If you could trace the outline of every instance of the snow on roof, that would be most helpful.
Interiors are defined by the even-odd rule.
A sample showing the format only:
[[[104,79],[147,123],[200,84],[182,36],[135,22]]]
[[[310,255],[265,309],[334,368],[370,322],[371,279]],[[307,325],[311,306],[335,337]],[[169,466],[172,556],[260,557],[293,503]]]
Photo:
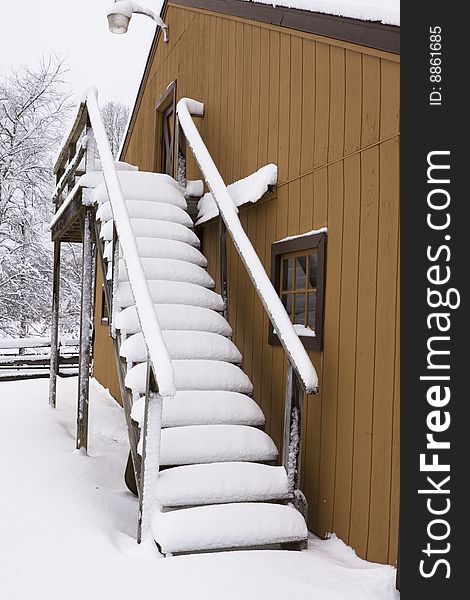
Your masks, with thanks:
[[[298,9],[338,16],[342,16],[365,21],[378,21],[384,24],[400,26],[400,4],[399,0],[243,0],[259,3]]]

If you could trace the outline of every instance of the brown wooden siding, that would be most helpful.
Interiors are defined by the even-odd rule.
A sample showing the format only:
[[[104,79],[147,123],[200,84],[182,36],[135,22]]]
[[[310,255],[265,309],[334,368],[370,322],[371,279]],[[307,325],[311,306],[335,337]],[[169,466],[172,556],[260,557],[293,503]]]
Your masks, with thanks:
[[[177,79],[177,97],[188,96],[205,103],[205,116],[197,124],[226,182],[244,177],[270,161],[279,165],[279,183],[275,195],[240,212],[243,225],[269,273],[271,243],[284,237],[328,225],[324,342],[324,352],[311,354],[320,379],[320,395],[308,397],[305,409],[302,483],[309,502],[309,527],[322,536],[332,531],[370,560],[393,563],[396,559],[399,491],[398,366],[398,215],[399,67],[398,56],[320,37],[169,4],[167,19],[170,29],[170,44],[158,44],[125,158],[145,171],[153,168],[153,130],[155,103],[172,79]],[[233,247],[229,243],[229,318],[234,330],[234,340],[244,356],[244,368],[253,381],[255,397],[266,414],[267,428],[280,448],[282,439],[285,360],[281,348],[268,346],[268,320]],[[218,224],[213,223],[203,227],[203,249],[209,261],[209,272],[217,278]],[[188,153],[188,178],[201,178]]]
[[[102,275],[101,268],[98,264],[96,271],[96,287],[95,304],[94,335],[93,372],[94,377],[104,386],[119,403],[121,403],[121,398],[115,363],[114,352],[112,340],[109,336],[109,326],[101,324],[102,304],[102,284],[103,280]]]

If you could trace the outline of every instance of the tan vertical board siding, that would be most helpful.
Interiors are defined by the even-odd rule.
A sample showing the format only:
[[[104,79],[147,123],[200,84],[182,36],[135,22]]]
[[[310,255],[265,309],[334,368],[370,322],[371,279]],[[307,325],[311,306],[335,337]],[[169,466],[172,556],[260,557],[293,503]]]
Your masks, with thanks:
[[[324,352],[320,354],[310,353],[311,357],[317,370],[319,381],[319,395],[310,397],[308,401],[309,408],[306,416],[307,420],[307,446],[305,454],[305,488],[310,508],[308,518],[308,524],[311,529],[321,535],[328,533],[329,529],[322,529],[319,522],[320,506],[322,499],[320,499],[320,464],[323,434],[322,427],[322,415],[324,398],[323,375]],[[302,230],[317,229],[327,225],[327,169],[321,168],[313,173],[313,219],[310,225],[302,226]],[[317,143],[317,130],[315,136],[315,148]],[[317,111],[315,107],[315,119],[317,119]],[[328,247],[327,249],[327,264],[328,262]]]
[[[394,386],[394,371],[389,367],[395,363],[396,346],[389,341],[394,339],[396,326],[396,290],[398,275],[398,231],[399,213],[398,188],[394,185],[399,167],[398,140],[392,139],[380,145],[380,172],[377,288],[374,409],[373,422],[371,488],[369,524],[369,539],[367,557],[375,562],[388,553],[391,513],[390,499],[391,495],[392,473]],[[394,65],[390,69],[390,63],[386,64],[381,63],[381,97],[380,130],[382,140],[398,129],[399,91],[397,84],[397,72]]]
[[[344,151],[346,156],[358,150],[361,146],[362,114],[362,53],[346,50],[345,63],[346,95],[345,102],[345,128]]]
[[[121,396],[117,376],[112,339],[110,338],[108,325],[101,325],[102,303],[102,286],[103,280],[100,266],[98,265],[96,272],[95,310],[94,325],[95,330],[94,339],[93,375],[104,387],[108,389],[113,397],[121,404]]]
[[[259,117],[260,109],[259,105],[260,89],[260,29],[256,27],[250,27],[251,41],[250,88],[250,96],[248,100],[249,108],[249,127],[247,136],[244,140],[244,154],[247,158],[248,170],[244,171],[245,175],[258,167],[258,145]],[[243,350],[243,364],[248,375],[254,380],[253,361],[253,344],[255,336],[254,325],[255,297],[256,293],[252,284],[247,279],[245,287],[245,295],[246,317],[244,325],[245,331],[244,338],[245,342]],[[247,224],[247,234],[253,244],[257,246],[257,209],[251,214]]]
[[[388,563],[395,565],[397,560],[400,500],[400,401],[399,397],[400,393],[400,361],[399,357],[400,345],[400,278],[397,278],[396,303],[396,321],[395,344],[395,375],[394,386],[393,409],[392,444],[391,469],[390,510],[389,544],[388,553]],[[398,257],[398,274],[401,270],[399,265],[400,257]],[[399,247],[399,238],[398,240],[398,249]]]
[[[339,162],[328,168],[328,226],[329,230],[328,247],[328,258],[326,268],[326,274],[327,284],[326,288],[324,322],[325,348],[323,355],[322,386],[321,443],[319,497],[319,530],[327,532],[333,531],[333,519],[337,433],[336,426],[338,394],[339,321],[341,301],[340,289],[341,283],[342,249],[343,205],[343,164]]]
[[[361,158],[362,195],[361,202],[361,226],[359,248],[358,303],[356,347],[356,370],[353,469],[351,510],[352,516],[350,526],[350,541],[354,539],[354,546],[361,555],[366,557],[369,528],[370,486],[372,446],[372,429],[374,393],[375,341],[377,278],[378,203],[379,181],[379,154],[377,146],[362,153]]]
[[[390,343],[395,334],[397,264],[398,214],[397,190],[393,186],[398,164],[398,141],[392,140],[380,145],[380,181],[377,286],[374,405],[373,414],[372,461],[370,503],[368,559],[376,561],[388,553],[390,512],[391,467],[392,444],[394,373],[390,366],[395,360],[395,345]]]
[[[177,97],[188,96],[205,102],[206,116],[195,121],[227,183],[244,177],[270,161],[279,166],[279,185],[275,197],[240,211],[241,220],[267,270],[271,270],[271,243],[288,235],[328,225],[324,352],[310,354],[320,377],[320,395],[307,397],[303,426],[304,434],[302,482],[309,504],[309,527],[321,535],[334,530],[362,556],[392,564],[396,558],[399,489],[398,364],[398,308],[397,291],[398,263],[398,148],[399,66],[395,58],[369,49],[262,24],[169,5],[167,19],[170,25],[170,43],[158,44],[125,159],[144,169],[153,169],[155,102],[173,79],[177,79]],[[267,345],[268,320],[230,240],[228,244],[229,284],[229,318],[234,331],[234,341],[244,354],[245,366],[253,381],[255,396],[266,414],[266,427],[281,450],[283,421],[285,358],[281,349]],[[204,225],[203,246],[213,278],[218,276],[218,223]],[[95,367],[98,377],[105,378],[111,365],[110,343],[97,332]],[[201,177],[188,150],[188,178]]]
[[[349,526],[351,515],[351,496],[354,432],[354,395],[356,376],[357,297],[359,256],[360,217],[361,195],[361,165],[360,156],[356,155],[344,161],[344,201],[341,292],[341,308],[339,322],[339,336],[340,340],[338,362],[338,399],[337,422],[337,440],[334,513],[334,530],[341,539],[349,540]]]
[[[268,332],[264,322],[264,309],[257,294],[254,294],[253,320],[252,324],[253,332],[252,380],[254,387],[254,396],[261,404],[263,369],[263,346],[265,345]],[[263,264],[266,265],[266,203],[262,202],[256,209],[256,230],[255,234],[256,244],[256,250]]]

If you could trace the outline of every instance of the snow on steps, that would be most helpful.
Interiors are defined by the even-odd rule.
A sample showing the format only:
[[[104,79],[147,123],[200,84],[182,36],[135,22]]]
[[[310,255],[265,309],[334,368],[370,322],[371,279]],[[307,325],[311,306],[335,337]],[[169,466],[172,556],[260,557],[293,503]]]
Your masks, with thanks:
[[[233,364],[216,360],[201,360],[173,360],[172,362],[175,374],[176,386],[177,391],[188,390],[197,390],[234,391],[246,394],[251,394],[253,389],[252,383],[246,374],[238,367]],[[141,363],[132,367],[127,373],[125,380],[125,385],[132,390],[133,394],[144,395],[146,387],[146,363]]]
[[[150,219],[177,223],[192,228],[192,221],[188,213],[180,207],[161,202],[157,203],[146,201],[138,201],[128,200],[126,204],[130,217],[133,218]],[[111,206],[109,202],[105,202],[97,209],[96,218],[106,223],[113,218]]]
[[[275,500],[284,500],[289,498],[288,481],[286,470],[282,467],[253,463],[237,462],[226,462],[173,467],[162,471],[159,477],[158,490],[158,501],[164,507],[176,507],[239,502],[249,502]]]
[[[150,280],[148,283],[150,293],[153,301],[157,304],[164,304],[187,305],[196,306],[217,311],[222,311],[224,307],[223,301],[220,295],[213,291],[204,287],[191,283],[183,282],[156,280]],[[117,305],[121,308],[125,308],[134,305],[134,301],[132,291],[128,282],[121,282],[118,287],[116,298]]]
[[[234,344],[225,337],[218,334],[199,331],[163,331],[163,336],[171,359],[203,359],[223,361],[240,364],[242,360],[242,356]],[[120,354],[130,362],[136,363],[146,361],[148,353],[142,333],[137,333],[127,338],[121,345]]]
[[[161,280],[191,283],[208,288],[214,288],[215,283],[211,276],[203,268],[184,260],[179,260],[168,258],[143,258],[141,259],[145,275],[148,280]],[[123,282],[128,280],[127,270],[123,259],[119,260],[119,281]]]
[[[182,304],[155,304],[154,307],[162,329],[163,331],[168,330],[202,331],[220,334],[227,337],[232,335],[232,329],[224,317],[214,310],[221,310],[223,305],[219,304],[220,308],[212,310],[198,306],[193,306]],[[116,315],[116,327],[127,335],[129,335],[140,332],[140,325],[135,306],[133,305],[127,307]]]
[[[118,173],[122,191],[127,203],[130,200],[170,203],[183,209],[186,210],[187,206],[186,201],[176,181],[169,176],[165,179],[162,174],[136,171],[123,171]],[[107,190],[105,184],[101,183],[92,191],[92,200],[100,204],[109,201]]]
[[[259,405],[249,396],[237,392],[227,391],[181,391],[176,393],[175,398],[167,398],[163,399],[162,422],[162,427],[177,427],[191,425],[211,425],[220,424],[243,425],[258,427],[263,427],[265,423],[265,417]],[[145,397],[140,397],[132,406],[132,417],[138,424],[143,424],[144,406]]]
[[[207,260],[201,252],[196,248],[186,243],[174,240],[143,237],[139,237],[136,241],[140,256],[143,258],[168,258],[186,261],[197,265],[204,268],[207,268]],[[107,242],[105,247],[104,256],[107,260],[111,260],[112,256],[112,242]]]
[[[153,525],[154,536],[164,553],[256,546],[306,540],[307,533],[304,519],[293,507],[262,502],[284,502],[289,499],[287,474],[284,468],[260,464],[277,461],[278,451],[272,439],[260,429],[264,424],[264,414],[250,395],[253,387],[247,375],[237,366],[242,360],[240,352],[228,338],[233,331],[219,312],[225,307],[221,296],[213,291],[214,281],[206,271],[207,261],[199,251],[199,240],[192,230],[192,221],[186,212],[186,202],[177,183],[167,176],[151,173],[124,172],[119,175],[148,286],[174,370],[177,392],[174,398],[165,398],[163,403],[160,463],[165,468],[159,473],[158,500],[161,505],[175,510],[156,514]],[[115,325],[123,335],[121,354],[131,366],[124,381],[132,391],[135,400],[131,415],[142,427],[145,394],[147,352],[136,311],[124,261],[120,258],[116,302]],[[112,259],[113,215],[104,184],[100,183],[93,191],[93,198],[99,205],[96,217],[102,221],[100,236],[105,242],[105,259]]]
[[[169,428],[162,429],[161,436],[161,453],[160,460],[162,466],[185,465],[220,462],[244,461],[255,462],[269,462],[277,459],[278,451],[272,439],[264,432],[259,429],[247,426],[235,425],[200,425]]]
[[[173,511],[156,513],[152,523],[153,536],[164,554],[171,553],[260,546],[282,543],[303,541],[307,539],[307,529],[303,517],[293,506],[261,503],[240,503],[238,504],[223,504],[182,509]]]
[[[144,237],[164,239],[169,239],[184,242],[198,248],[200,246],[200,242],[195,233],[185,226],[178,223],[153,219],[131,218],[131,225],[133,232],[136,237]],[[100,237],[106,241],[111,241],[113,236],[113,221],[111,220],[101,226]]]

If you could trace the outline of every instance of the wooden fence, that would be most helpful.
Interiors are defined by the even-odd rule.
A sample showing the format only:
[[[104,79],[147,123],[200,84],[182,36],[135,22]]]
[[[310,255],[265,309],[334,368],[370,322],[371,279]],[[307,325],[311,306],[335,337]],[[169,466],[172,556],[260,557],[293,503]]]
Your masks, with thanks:
[[[0,339],[0,381],[8,381],[33,378],[44,378],[49,377],[51,341],[49,337],[32,337],[28,338],[10,338]],[[79,355],[78,350],[79,340],[71,339],[62,339],[59,345],[59,375],[64,377],[77,375],[78,371]]]

